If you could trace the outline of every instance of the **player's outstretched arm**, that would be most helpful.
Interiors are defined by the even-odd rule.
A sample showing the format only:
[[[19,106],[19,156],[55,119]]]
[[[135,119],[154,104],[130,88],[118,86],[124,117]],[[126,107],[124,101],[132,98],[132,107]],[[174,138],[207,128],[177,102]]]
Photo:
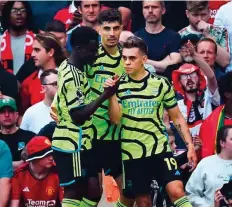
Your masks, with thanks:
[[[192,170],[196,167],[197,163],[197,158],[196,154],[190,133],[189,129],[187,124],[178,107],[179,106],[176,106],[172,108],[167,110],[169,115],[175,126],[180,135],[185,142],[188,148],[188,153],[187,155],[189,163],[192,164]]]
[[[121,120],[122,116],[122,111],[121,104],[118,103],[118,100],[115,93],[113,96],[109,98],[109,103],[108,112],[110,120],[113,124],[119,124]],[[104,88],[107,89],[108,87],[112,87],[118,84],[119,78],[120,77],[115,76],[112,78],[107,79],[105,83],[104,84]]]
[[[114,86],[106,88],[105,88],[103,93],[94,101],[86,105],[80,105],[77,107],[71,109],[70,111],[70,115],[73,121],[78,125],[82,125],[86,122],[85,121],[89,119],[90,117],[104,101],[108,99],[115,94],[117,89],[118,85],[114,85]]]

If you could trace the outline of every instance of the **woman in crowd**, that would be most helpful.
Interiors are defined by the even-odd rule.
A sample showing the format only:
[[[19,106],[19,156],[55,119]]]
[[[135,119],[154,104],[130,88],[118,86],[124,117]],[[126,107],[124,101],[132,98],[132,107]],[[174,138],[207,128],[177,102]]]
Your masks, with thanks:
[[[192,174],[186,186],[186,190],[188,197],[190,201],[194,207],[199,207],[203,206],[206,207],[210,207],[214,206],[214,196],[215,192],[222,188],[224,184],[229,182],[232,177],[232,124],[227,126],[223,126],[219,131],[217,136],[216,149],[216,154],[205,158],[200,162],[195,170]],[[218,204],[221,203],[228,203],[228,201],[224,194],[218,198],[218,196],[215,196]],[[216,207],[221,205],[215,205]]]

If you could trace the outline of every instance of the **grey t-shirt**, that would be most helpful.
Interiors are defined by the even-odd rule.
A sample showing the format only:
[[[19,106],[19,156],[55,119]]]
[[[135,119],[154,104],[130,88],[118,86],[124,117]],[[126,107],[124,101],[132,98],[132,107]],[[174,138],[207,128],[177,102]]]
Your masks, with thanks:
[[[11,47],[13,58],[13,70],[14,74],[16,74],[20,68],[24,63],[25,59],[25,41],[26,35],[21,35],[23,36],[16,36],[18,37],[11,36]]]

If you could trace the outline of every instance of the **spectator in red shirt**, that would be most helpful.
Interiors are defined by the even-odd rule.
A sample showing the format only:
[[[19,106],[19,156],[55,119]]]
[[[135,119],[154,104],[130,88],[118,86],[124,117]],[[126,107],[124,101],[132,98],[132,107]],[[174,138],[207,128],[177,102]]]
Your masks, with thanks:
[[[67,31],[71,26],[76,23],[79,24],[81,21],[81,16],[77,8],[78,8],[79,4],[79,1],[72,1],[72,2],[69,7],[64,8],[58,11],[54,17],[55,20],[58,20],[64,23]],[[79,23],[77,23],[75,18],[78,13],[79,15]]]
[[[10,207],[28,206],[39,207],[54,207],[59,206],[62,200],[63,196],[63,191],[61,187],[59,187],[59,181],[58,176],[54,168],[53,158],[51,154],[53,151],[51,147],[51,143],[47,137],[37,136],[32,139],[26,146],[27,160],[26,158],[27,163],[17,170],[12,180],[12,193],[11,198]]]
[[[45,94],[41,93],[41,89],[40,76],[44,70],[52,69],[56,69],[63,61],[65,57],[62,46],[58,38],[52,34],[48,33],[43,33],[45,34],[38,34],[35,38],[35,40],[33,44],[33,49],[32,56],[34,60],[35,64],[35,66],[40,69],[37,70],[25,79],[22,84],[21,93],[20,92],[22,103],[21,101],[22,106],[21,113],[25,112],[25,110],[36,103],[40,102],[44,99],[44,95]]]
[[[66,31],[64,23],[58,20],[54,20],[47,22],[47,23],[44,30],[46,33],[50,33],[54,35],[59,39],[66,57],[68,57],[68,53],[66,49],[66,45],[67,39]],[[21,83],[30,75],[37,70],[33,58],[31,57],[29,61],[25,62],[16,75],[18,81]]]

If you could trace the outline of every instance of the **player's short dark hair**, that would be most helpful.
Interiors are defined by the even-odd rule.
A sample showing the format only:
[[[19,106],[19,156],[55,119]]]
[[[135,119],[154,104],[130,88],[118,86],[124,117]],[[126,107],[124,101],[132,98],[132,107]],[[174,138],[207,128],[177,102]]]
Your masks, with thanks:
[[[209,4],[208,1],[189,1],[187,0],[186,3],[186,7],[189,12],[199,12],[207,8],[209,8]]]
[[[216,55],[217,53],[217,45],[215,41],[210,38],[204,38],[200,40],[199,40],[196,45],[196,49],[197,49],[199,44],[202,42],[211,42],[214,46]]]
[[[46,31],[44,32],[59,32],[66,33],[66,28],[64,23],[59,20],[51,20],[53,21],[49,21],[46,25],[44,30]]]
[[[128,48],[126,49],[134,48],[138,48],[140,51],[141,52],[146,55],[147,55],[148,51],[148,48],[144,40],[136,36],[132,36],[128,38],[127,38],[126,42],[123,43],[123,48]]]
[[[221,151],[221,147],[222,149],[220,142],[221,141],[226,142],[226,138],[228,135],[229,130],[232,129],[232,125],[228,125],[226,126],[222,126],[224,127],[220,128],[217,134],[216,147],[216,151],[218,155]]]
[[[98,33],[93,29],[89,27],[85,26],[81,26],[83,27],[78,27],[74,30],[72,32],[71,36],[70,43],[72,47],[73,48],[77,46],[82,47],[84,47],[89,44],[92,40],[98,41],[98,37],[99,37]]]
[[[48,70],[44,70],[41,75],[40,78],[41,85],[46,84],[46,77],[52,74],[53,74],[57,75],[58,73],[59,72],[55,69],[46,69]]]
[[[101,25],[105,22],[109,22],[110,23],[115,22],[119,22],[117,23],[122,24],[122,17],[120,11],[117,9],[106,9],[108,10],[104,10],[100,12],[97,19],[97,23],[100,25]]]
[[[225,93],[228,92],[232,93],[232,72],[229,72],[227,73],[221,77],[218,81],[218,86],[219,92],[221,99],[225,102],[226,100]]]

